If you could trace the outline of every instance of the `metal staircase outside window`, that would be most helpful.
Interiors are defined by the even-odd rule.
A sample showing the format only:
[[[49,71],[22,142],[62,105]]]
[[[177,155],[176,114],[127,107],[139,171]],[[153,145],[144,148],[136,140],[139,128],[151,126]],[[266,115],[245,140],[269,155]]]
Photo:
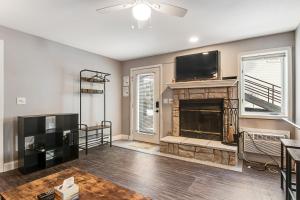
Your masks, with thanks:
[[[245,101],[246,101],[254,105],[256,105],[256,107],[245,107],[246,111],[265,112],[277,112],[275,113],[281,112],[282,91],[280,86],[276,85],[273,84],[245,74],[244,79]]]

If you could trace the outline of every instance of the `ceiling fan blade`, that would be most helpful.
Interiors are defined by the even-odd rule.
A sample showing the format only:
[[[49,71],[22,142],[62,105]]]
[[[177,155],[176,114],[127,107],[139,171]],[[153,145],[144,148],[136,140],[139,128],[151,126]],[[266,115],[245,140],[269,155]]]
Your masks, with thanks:
[[[105,14],[111,12],[127,9],[132,7],[137,3],[135,2],[131,3],[126,3],[114,5],[101,8],[97,9],[96,11],[102,14]]]
[[[180,17],[184,17],[186,14],[188,10],[184,8],[180,7],[165,3],[158,3],[150,1],[148,1],[148,5],[155,10],[159,12],[161,12],[170,15]]]

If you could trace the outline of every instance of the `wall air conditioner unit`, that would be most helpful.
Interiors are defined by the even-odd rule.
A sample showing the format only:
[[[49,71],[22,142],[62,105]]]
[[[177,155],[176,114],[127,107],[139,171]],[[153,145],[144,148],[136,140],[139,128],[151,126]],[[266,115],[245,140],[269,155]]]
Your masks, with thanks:
[[[248,153],[263,154],[265,154],[258,150],[258,148],[267,154],[273,156],[280,156],[281,149],[281,144],[280,139],[283,138],[290,138],[290,131],[280,130],[257,129],[252,128],[241,128],[241,131],[244,132],[243,137],[244,148],[244,152]]]

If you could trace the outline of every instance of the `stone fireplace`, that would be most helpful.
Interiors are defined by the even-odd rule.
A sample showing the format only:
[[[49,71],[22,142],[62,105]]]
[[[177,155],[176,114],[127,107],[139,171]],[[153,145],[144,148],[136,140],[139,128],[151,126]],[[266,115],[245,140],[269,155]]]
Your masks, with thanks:
[[[211,87],[207,88],[195,88],[173,89],[173,109],[172,113],[173,123],[173,127],[172,136],[181,136],[195,138],[223,141],[226,136],[228,125],[227,127],[228,116],[222,112],[225,110],[223,109],[226,104],[226,99],[236,99],[237,97],[234,87]]]
[[[172,134],[160,139],[160,152],[177,156],[212,162],[223,165],[230,165],[235,166],[237,163],[237,146],[224,144],[234,144],[235,142],[230,143],[228,137],[230,132],[236,135],[238,128],[238,110],[237,80],[232,79],[228,80],[215,80],[174,83],[168,85],[173,90],[172,123]]]
[[[223,111],[224,99],[191,99],[187,100],[179,100],[179,135],[183,137],[195,138],[213,140],[222,141],[223,137]]]

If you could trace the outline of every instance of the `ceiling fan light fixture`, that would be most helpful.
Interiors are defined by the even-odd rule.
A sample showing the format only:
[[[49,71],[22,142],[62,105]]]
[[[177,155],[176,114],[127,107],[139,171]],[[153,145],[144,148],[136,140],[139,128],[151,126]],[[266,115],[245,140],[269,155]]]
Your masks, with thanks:
[[[196,43],[200,40],[199,39],[197,36],[193,36],[189,38],[189,42],[192,43]]]
[[[139,21],[146,21],[150,19],[151,15],[151,8],[147,5],[144,3],[140,3],[136,5],[132,8],[132,13],[134,18]]]

